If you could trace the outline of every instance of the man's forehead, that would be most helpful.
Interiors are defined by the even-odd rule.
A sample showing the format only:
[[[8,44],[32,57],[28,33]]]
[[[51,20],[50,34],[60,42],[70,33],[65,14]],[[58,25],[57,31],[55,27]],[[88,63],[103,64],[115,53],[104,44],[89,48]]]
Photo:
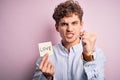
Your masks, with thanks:
[[[66,16],[61,19],[60,22],[69,22],[80,21],[79,17],[77,16],[79,15],[71,15],[73,16],[66,17]]]

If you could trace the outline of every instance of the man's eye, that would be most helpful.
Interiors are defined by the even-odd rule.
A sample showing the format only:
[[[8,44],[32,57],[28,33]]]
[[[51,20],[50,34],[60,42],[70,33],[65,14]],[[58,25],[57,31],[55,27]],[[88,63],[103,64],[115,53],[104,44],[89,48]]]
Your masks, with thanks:
[[[71,24],[75,25],[79,23],[78,22],[74,22]]]
[[[65,23],[60,23],[60,26],[67,26],[69,24]]]

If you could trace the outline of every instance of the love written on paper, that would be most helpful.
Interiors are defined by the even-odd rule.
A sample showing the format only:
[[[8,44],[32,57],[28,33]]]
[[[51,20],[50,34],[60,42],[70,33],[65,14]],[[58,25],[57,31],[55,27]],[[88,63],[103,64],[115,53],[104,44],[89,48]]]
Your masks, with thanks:
[[[53,53],[52,43],[50,42],[42,42],[44,43],[39,43],[38,45],[40,56],[41,57],[43,57],[46,53],[50,55],[54,54]]]

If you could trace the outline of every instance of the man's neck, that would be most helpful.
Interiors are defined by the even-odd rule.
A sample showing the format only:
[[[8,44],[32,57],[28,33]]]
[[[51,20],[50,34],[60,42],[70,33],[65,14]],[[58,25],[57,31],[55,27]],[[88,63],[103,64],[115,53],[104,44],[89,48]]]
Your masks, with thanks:
[[[75,45],[79,43],[80,41],[80,39],[75,40],[77,41],[69,42],[62,42],[63,46],[69,51],[70,51],[70,48]]]

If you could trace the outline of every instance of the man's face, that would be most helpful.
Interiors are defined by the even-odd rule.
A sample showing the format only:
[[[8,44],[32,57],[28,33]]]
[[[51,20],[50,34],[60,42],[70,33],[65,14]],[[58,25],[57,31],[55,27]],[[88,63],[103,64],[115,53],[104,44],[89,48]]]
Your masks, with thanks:
[[[80,31],[82,28],[82,22],[80,22],[80,20],[78,16],[78,15],[73,14],[72,16],[68,17],[63,17],[60,21],[58,25],[59,26],[56,26],[57,31],[59,32],[62,38],[62,42],[65,43],[77,43],[79,41]]]

